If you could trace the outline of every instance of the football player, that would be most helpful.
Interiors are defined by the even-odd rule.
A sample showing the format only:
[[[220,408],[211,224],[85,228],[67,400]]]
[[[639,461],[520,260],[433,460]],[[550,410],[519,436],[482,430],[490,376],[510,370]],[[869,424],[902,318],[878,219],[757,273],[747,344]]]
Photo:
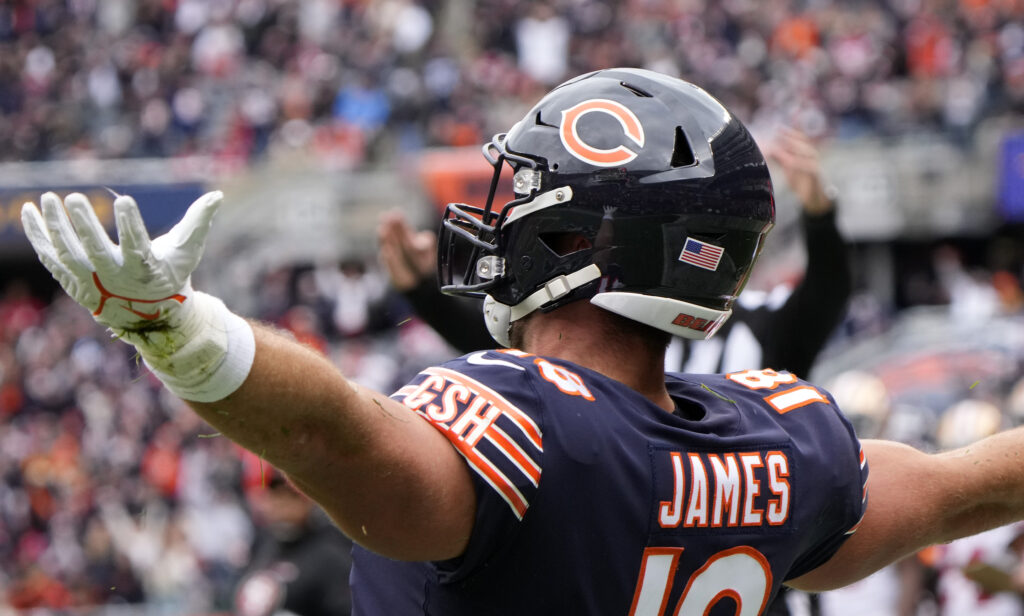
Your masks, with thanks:
[[[111,242],[84,196],[47,194],[22,208],[25,230],[41,259],[67,292],[140,354],[154,374],[215,428],[282,470],[356,542],[351,581],[356,614],[742,614],[759,614],[782,584],[813,591],[845,585],[921,547],[1024,518],[1024,479],[1019,460],[1024,432],[1014,430],[951,453],[931,456],[892,442],[859,442],[829,393],[784,371],[765,369],[717,375],[664,374],[664,349],[671,334],[706,339],[727,319],[775,219],[772,187],[764,158],[748,132],[718,101],[690,83],[640,69],[609,69],[574,78],[547,94],[522,120],[483,148],[496,173],[512,172],[517,197],[506,204],[449,205],[439,240],[439,275],[447,293],[484,296],[487,327],[501,346],[430,367],[390,397],[355,385],[319,354],[233,313],[217,298],[192,289],[190,278],[223,195],[215,191],[200,198],[170,232],[151,241],[132,198],[120,196],[114,206],[120,244]]]

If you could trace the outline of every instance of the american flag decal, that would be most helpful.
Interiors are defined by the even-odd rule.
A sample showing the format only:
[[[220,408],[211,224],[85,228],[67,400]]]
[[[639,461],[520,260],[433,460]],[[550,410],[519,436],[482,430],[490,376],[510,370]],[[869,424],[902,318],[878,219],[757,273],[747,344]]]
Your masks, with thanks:
[[[680,261],[705,269],[712,271],[717,270],[719,264],[724,251],[722,247],[717,246],[688,237],[686,240],[683,250],[679,257]]]

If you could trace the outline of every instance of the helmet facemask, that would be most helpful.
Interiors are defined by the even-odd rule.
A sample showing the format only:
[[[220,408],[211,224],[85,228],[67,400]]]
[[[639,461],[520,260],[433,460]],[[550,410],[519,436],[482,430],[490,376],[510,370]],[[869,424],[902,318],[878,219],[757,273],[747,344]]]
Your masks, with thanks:
[[[547,311],[574,300],[593,295],[593,291],[585,293],[581,289],[600,278],[600,269],[591,263],[593,248],[565,253],[552,240],[556,234],[571,233],[572,226],[559,219],[549,232],[541,232],[532,225],[518,221],[541,222],[536,213],[543,209],[568,203],[572,200],[572,189],[568,186],[544,191],[542,185],[544,162],[510,152],[505,147],[506,134],[500,134],[484,147],[484,155],[494,169],[486,206],[482,208],[461,204],[448,204],[442,222],[439,242],[438,275],[443,293],[485,298],[484,315],[492,335],[500,344],[509,345],[508,333],[511,323],[538,309]],[[494,199],[502,172],[507,171],[506,163],[514,173],[513,186],[517,196],[495,213]],[[509,263],[504,255],[519,255],[515,263]],[[593,238],[584,233],[583,237],[592,245]]]

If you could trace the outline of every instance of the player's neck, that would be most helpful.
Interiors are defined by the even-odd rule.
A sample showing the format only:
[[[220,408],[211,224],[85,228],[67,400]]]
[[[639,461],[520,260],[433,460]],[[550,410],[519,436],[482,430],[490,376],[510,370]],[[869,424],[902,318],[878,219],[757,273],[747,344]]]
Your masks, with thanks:
[[[664,375],[664,349],[654,349],[642,339],[619,335],[614,343],[610,343],[606,328],[601,326],[605,315],[603,311],[585,301],[578,301],[548,313],[535,315],[523,330],[522,350],[539,355],[560,358],[581,365],[622,383],[637,391],[665,410],[672,411],[674,406],[665,386]]]

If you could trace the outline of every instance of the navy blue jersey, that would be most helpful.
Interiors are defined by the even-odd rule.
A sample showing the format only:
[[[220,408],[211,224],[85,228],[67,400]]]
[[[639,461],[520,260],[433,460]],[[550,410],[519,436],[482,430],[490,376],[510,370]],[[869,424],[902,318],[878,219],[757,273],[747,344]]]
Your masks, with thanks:
[[[867,471],[857,439],[828,394],[785,372],[752,370],[726,375],[666,375],[667,388],[677,405],[676,413],[667,412],[625,385],[572,363],[513,351],[481,351],[426,370],[392,396],[419,413],[444,434],[470,465],[478,497],[473,535],[463,556],[448,562],[398,563],[356,547],[351,578],[355,615],[418,615],[459,616],[545,614],[678,615],[759,615],[783,581],[804,574],[828,560],[863,516]]]

